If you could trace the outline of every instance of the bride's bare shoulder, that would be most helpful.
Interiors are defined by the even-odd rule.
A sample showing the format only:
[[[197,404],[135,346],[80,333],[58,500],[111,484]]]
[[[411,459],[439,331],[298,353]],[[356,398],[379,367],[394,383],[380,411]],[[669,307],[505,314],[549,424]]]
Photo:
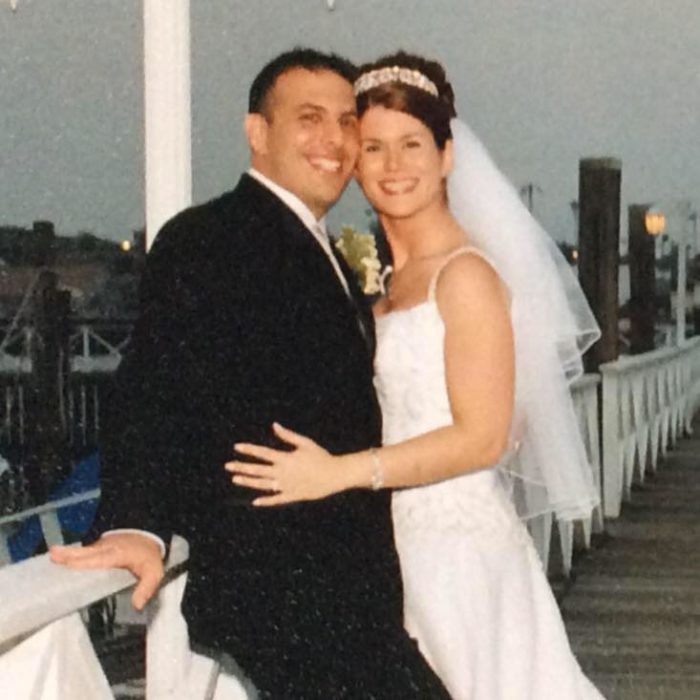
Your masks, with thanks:
[[[507,304],[508,296],[502,281],[491,263],[484,257],[477,252],[466,249],[463,254],[455,256],[450,260],[440,272],[435,289],[436,300],[441,309],[450,307],[454,304],[461,305],[478,305],[482,307],[500,306]]]
[[[502,286],[502,282],[492,263],[475,249],[465,248],[461,254],[455,255],[440,269],[438,278],[436,282],[436,291],[443,290],[463,291],[465,292],[470,290],[483,291],[485,287],[492,286],[496,288]]]

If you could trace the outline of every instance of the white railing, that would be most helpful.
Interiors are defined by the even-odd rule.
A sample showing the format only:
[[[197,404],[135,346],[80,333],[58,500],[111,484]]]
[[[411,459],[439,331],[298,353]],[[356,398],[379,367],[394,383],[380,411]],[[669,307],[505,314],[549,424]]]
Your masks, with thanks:
[[[3,696],[15,700],[74,700],[78,698],[113,700],[113,695],[88,635],[80,611],[94,603],[132,587],[135,581],[129,572],[119,569],[76,571],[53,564],[45,554],[0,570],[0,687]],[[147,608],[146,659],[146,697],[150,700],[198,700],[212,697],[211,692],[217,681],[218,667],[212,660],[190,652],[186,624],[180,612],[180,604],[186,583],[185,567],[188,556],[188,545],[182,538],[174,537],[166,567],[166,575],[159,591]],[[247,700],[246,691],[234,679],[226,678],[231,700]]]
[[[700,402],[700,338],[695,337],[680,347],[663,349],[635,356],[624,357],[601,366],[602,385],[603,475],[603,501],[605,518],[619,517],[622,502],[630,500],[633,480],[643,481],[646,469],[656,470],[658,461],[684,432],[690,433],[692,417]]]
[[[117,342],[107,340],[97,332],[94,326],[86,324],[80,324],[70,338],[70,368],[72,372],[90,373],[95,372],[115,372],[121,360],[123,352],[130,338],[130,329],[127,325],[116,327],[120,332],[120,336]]]
[[[598,394],[601,377],[597,374],[586,374],[572,385],[572,396],[582,438],[593,473],[594,481],[601,494],[601,469],[598,409]],[[590,547],[591,532],[601,533],[603,529],[602,509],[598,507],[593,512],[590,518],[577,522],[557,520],[556,526],[561,554],[561,571],[551,573],[560,573],[567,577],[570,576],[575,543],[584,548]],[[551,513],[534,519],[528,522],[528,527],[546,571],[550,569],[550,555],[554,520]]]
[[[74,328],[69,338],[69,361],[70,371],[85,373],[115,371],[121,360],[123,352],[130,338],[131,328],[129,323],[112,323],[100,321],[93,323],[81,323]],[[13,332],[13,336],[7,336],[0,348],[0,372],[7,374],[31,374],[33,367],[31,347],[36,336],[32,327],[27,325]],[[11,353],[5,348],[11,348]]]
[[[601,366],[601,375],[587,374],[573,385],[572,394],[582,436],[601,498],[602,507],[594,509],[590,519],[574,523],[565,521],[556,522],[562,558],[560,574],[570,575],[574,545],[588,549],[592,532],[603,532],[605,518],[618,518],[622,502],[631,499],[631,487],[634,480],[643,481],[646,469],[656,470],[659,460],[684,433],[690,434],[693,416],[700,406],[700,337],[695,337],[679,348],[667,348],[635,356],[625,356]],[[544,515],[528,524],[545,567],[549,566],[554,519]],[[602,436],[599,432],[599,394],[601,402]]]
[[[51,563],[47,554],[0,569],[0,685],[4,697],[17,699],[66,700],[81,697],[99,700],[113,696],[91,643],[79,611],[91,604],[129,588],[134,584],[134,577],[125,570],[74,571]],[[149,604],[146,653],[147,678],[146,691],[148,698],[204,698],[216,670],[214,662],[188,652],[186,627],[178,609],[186,580],[184,568],[188,555],[188,544],[177,536],[173,541],[166,569],[166,576],[156,599]]]
[[[81,612],[91,604],[131,588],[136,581],[129,572],[120,569],[77,571],[53,564],[45,554],[11,565],[6,540],[15,527],[33,516],[39,516],[43,538],[47,545],[62,544],[63,538],[58,514],[60,509],[99,498],[99,490],[95,489],[0,518],[0,696],[20,700],[73,700],[78,697],[93,700],[113,700],[113,695],[87,633]],[[190,652],[186,623],[180,612],[180,605],[187,579],[185,570],[189,549],[185,540],[175,535],[171,545],[164,581],[156,597],[147,607],[146,662],[146,696],[151,700],[208,699],[217,681],[218,667],[211,659]],[[237,680],[227,677],[227,699],[246,700],[247,694]]]

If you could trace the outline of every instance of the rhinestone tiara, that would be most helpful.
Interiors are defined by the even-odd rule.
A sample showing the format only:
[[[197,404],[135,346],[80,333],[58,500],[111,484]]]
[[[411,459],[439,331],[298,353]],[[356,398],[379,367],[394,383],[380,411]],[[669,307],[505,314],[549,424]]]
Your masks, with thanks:
[[[429,93],[436,97],[439,95],[436,84],[419,71],[397,66],[374,69],[373,70],[363,74],[356,80],[353,86],[355,97],[371,89],[384,84],[392,82],[399,82],[420,89]]]

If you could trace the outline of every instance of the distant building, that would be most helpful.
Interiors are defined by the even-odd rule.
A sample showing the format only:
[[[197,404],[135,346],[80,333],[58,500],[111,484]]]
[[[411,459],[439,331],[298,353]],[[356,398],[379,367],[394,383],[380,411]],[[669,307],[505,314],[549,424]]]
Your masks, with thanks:
[[[0,226],[0,320],[9,321],[16,313],[41,269],[50,269],[58,275],[59,286],[71,292],[71,312],[78,316],[100,318],[131,318],[135,313],[138,279],[144,254],[139,244],[144,245],[138,236],[139,232],[134,232],[134,245],[128,250],[124,250],[119,243],[102,239],[89,232],[81,232],[74,236],[57,236],[52,221],[35,221],[31,228],[9,225]]]

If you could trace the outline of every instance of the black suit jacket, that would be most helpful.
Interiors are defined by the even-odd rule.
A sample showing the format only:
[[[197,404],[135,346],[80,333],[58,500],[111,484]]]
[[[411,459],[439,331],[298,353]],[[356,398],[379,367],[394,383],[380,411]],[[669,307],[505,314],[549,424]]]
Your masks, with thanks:
[[[103,448],[102,502],[96,532],[115,527],[141,527],[168,539],[176,531],[191,543],[188,584],[183,605],[193,642],[230,652],[251,673],[259,660],[275,665],[284,659],[324,658],[323,664],[345,664],[328,673],[365,680],[375,689],[398,668],[420,663],[413,649],[400,661],[395,653],[407,642],[402,629],[402,591],[391,522],[389,493],[354,490],[322,500],[272,509],[252,508],[250,491],[233,486],[223,466],[237,440],[275,445],[270,425],[275,420],[314,439],[334,453],[362,450],[380,443],[380,415],[372,380],[373,321],[343,262],[354,299],[349,300],[320,246],[298,218],[276,196],[247,175],[233,191],[178,215],[161,230],[149,254],[142,284],[141,313],[129,349],[117,373]],[[345,697],[342,690],[325,688],[318,697]]]

